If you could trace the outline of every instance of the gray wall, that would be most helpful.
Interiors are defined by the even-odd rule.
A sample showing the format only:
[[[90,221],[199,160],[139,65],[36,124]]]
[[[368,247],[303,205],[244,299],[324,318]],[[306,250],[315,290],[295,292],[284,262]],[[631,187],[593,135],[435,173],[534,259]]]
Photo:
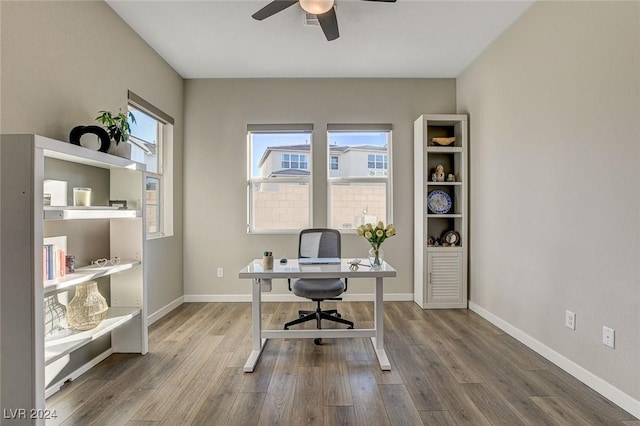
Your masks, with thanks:
[[[1,1],[1,101],[0,132],[5,133],[34,133],[66,141],[72,127],[82,124],[96,124],[94,119],[100,109],[115,110],[127,107],[127,90],[131,90],[176,119],[174,142],[175,230],[174,237],[148,241],[148,310],[150,314],[182,296],[182,192],[182,151],[183,79],[103,2],[85,1],[8,2]]]
[[[272,250],[276,257],[297,257],[297,234],[281,235],[248,235],[246,231],[247,124],[282,123],[314,123],[313,196],[316,207],[313,212],[315,226],[325,226],[327,218],[326,203],[326,123],[391,123],[393,127],[393,219],[399,234],[385,242],[386,259],[399,270],[397,278],[385,280],[385,295],[403,295],[410,300],[413,292],[412,276],[413,260],[413,121],[422,113],[455,113],[455,81],[451,79],[224,79],[207,80],[187,80],[185,84],[185,163],[189,165],[185,170],[185,298],[196,295],[250,295],[250,281],[237,279],[238,271],[251,259],[260,257],[263,250]],[[365,239],[352,234],[343,236],[343,255],[365,258],[369,247]],[[354,280],[349,285],[349,294],[372,294],[372,285]],[[275,282],[272,294],[289,294],[285,281]],[[225,278],[216,278],[215,267],[224,267]]]
[[[632,397],[640,400],[640,73],[640,2],[538,2],[457,78],[458,112],[470,113],[470,200],[471,204],[470,301],[508,323]],[[601,344],[603,324],[615,329],[616,349],[611,349]],[[576,331],[563,327],[566,308],[577,314]]]

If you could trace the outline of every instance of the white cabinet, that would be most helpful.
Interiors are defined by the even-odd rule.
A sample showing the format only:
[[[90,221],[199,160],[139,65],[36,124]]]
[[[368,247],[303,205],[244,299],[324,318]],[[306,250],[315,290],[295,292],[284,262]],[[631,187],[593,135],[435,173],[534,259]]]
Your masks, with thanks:
[[[444,307],[442,308],[457,307],[462,305],[466,306],[466,293],[463,289],[463,257],[461,248],[449,248],[445,250],[433,250],[427,249],[427,277],[426,304],[431,308]]]
[[[144,204],[144,164],[67,143],[35,135],[3,135],[0,144],[0,209],[1,237],[0,241],[1,317],[2,391],[0,395],[3,410],[30,409],[45,409],[45,397],[57,391],[64,382],[74,378],[113,352],[147,353],[147,333]],[[109,305],[108,317],[96,328],[84,331],[66,331],[45,337],[44,297],[56,294],[61,301],[70,301],[77,284],[96,279]],[[92,186],[96,188],[92,208],[44,207],[43,194],[44,180],[52,177],[69,181],[68,199],[73,186]],[[66,236],[68,254],[75,255],[79,266],[75,272],[52,280],[44,280],[45,260],[43,245],[44,237]],[[117,210],[109,206],[109,200],[126,200],[128,209]],[[90,260],[120,258],[117,264],[91,265]],[[34,419],[34,423],[43,423],[42,419]]]
[[[421,308],[467,308],[468,230],[468,160],[467,142],[468,123],[466,114],[448,115],[431,114],[420,116],[414,123],[414,300]]]

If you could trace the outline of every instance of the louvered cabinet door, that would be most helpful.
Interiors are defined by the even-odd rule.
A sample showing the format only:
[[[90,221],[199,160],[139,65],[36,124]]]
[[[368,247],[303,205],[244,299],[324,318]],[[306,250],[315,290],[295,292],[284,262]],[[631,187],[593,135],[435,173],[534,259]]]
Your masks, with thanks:
[[[452,249],[448,250],[441,249],[437,251],[428,252],[427,257],[428,268],[427,273],[427,291],[425,305],[430,308],[457,308],[466,307],[466,290],[463,286],[463,254],[461,250]]]

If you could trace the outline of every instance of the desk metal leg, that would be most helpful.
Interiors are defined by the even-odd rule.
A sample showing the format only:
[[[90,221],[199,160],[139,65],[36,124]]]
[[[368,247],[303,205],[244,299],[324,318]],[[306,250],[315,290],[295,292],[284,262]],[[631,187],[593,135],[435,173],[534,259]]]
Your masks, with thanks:
[[[376,336],[371,338],[372,343],[382,370],[391,370],[390,362],[384,349],[384,328],[383,323],[384,319],[383,308],[383,277],[376,277],[374,312],[374,321],[376,333]]]
[[[261,284],[260,279],[254,279],[252,283],[252,350],[243,370],[245,372],[253,372],[264,347],[266,343],[266,339],[261,339]]]

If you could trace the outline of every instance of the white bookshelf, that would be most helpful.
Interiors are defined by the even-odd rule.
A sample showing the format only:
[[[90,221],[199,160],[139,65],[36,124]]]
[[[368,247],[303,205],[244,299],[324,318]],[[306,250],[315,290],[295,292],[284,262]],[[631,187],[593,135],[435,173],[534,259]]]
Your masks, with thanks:
[[[468,123],[466,115],[459,114],[451,115],[427,114],[419,117],[414,123],[414,226],[415,230],[414,247],[414,301],[422,308],[467,308],[468,230]],[[450,210],[445,212],[433,212],[428,208],[427,201],[430,193],[437,190],[446,193],[452,204]],[[442,237],[447,231],[455,231],[461,239],[455,246],[427,244],[430,238],[436,240]],[[455,181],[433,181],[432,174],[438,164],[444,165],[445,178],[449,174],[455,175]],[[447,146],[439,146],[431,139],[455,137],[455,142]]]
[[[3,382],[11,383],[11,392],[1,392],[1,408],[45,409],[45,397],[55,393],[61,384],[76,377],[107,354],[113,352],[146,353],[148,349],[147,332],[144,200],[144,164],[41,136],[27,135],[2,135],[0,142],[0,203],[2,207],[1,224],[1,290],[2,372]],[[44,297],[55,294],[71,301],[76,285],[98,279],[102,286],[108,286],[108,316],[96,328],[84,331],[68,329],[45,337],[44,318]],[[43,205],[43,182],[48,176],[49,158],[60,160],[56,165],[58,175],[72,169],[68,180],[84,179],[76,173],[88,173],[87,179],[100,179],[100,185],[107,187],[109,200],[126,200],[130,210],[105,206],[79,207],[52,207]],[[89,247],[100,252],[103,258],[120,257],[120,264],[79,266],[75,271],[53,280],[43,280],[43,239],[52,234],[65,236],[69,247]],[[87,226],[77,226],[86,219],[88,224],[98,224],[100,235],[87,234]],[[101,347],[110,342],[110,348],[95,356],[92,344]],[[83,254],[69,250],[68,254]]]

